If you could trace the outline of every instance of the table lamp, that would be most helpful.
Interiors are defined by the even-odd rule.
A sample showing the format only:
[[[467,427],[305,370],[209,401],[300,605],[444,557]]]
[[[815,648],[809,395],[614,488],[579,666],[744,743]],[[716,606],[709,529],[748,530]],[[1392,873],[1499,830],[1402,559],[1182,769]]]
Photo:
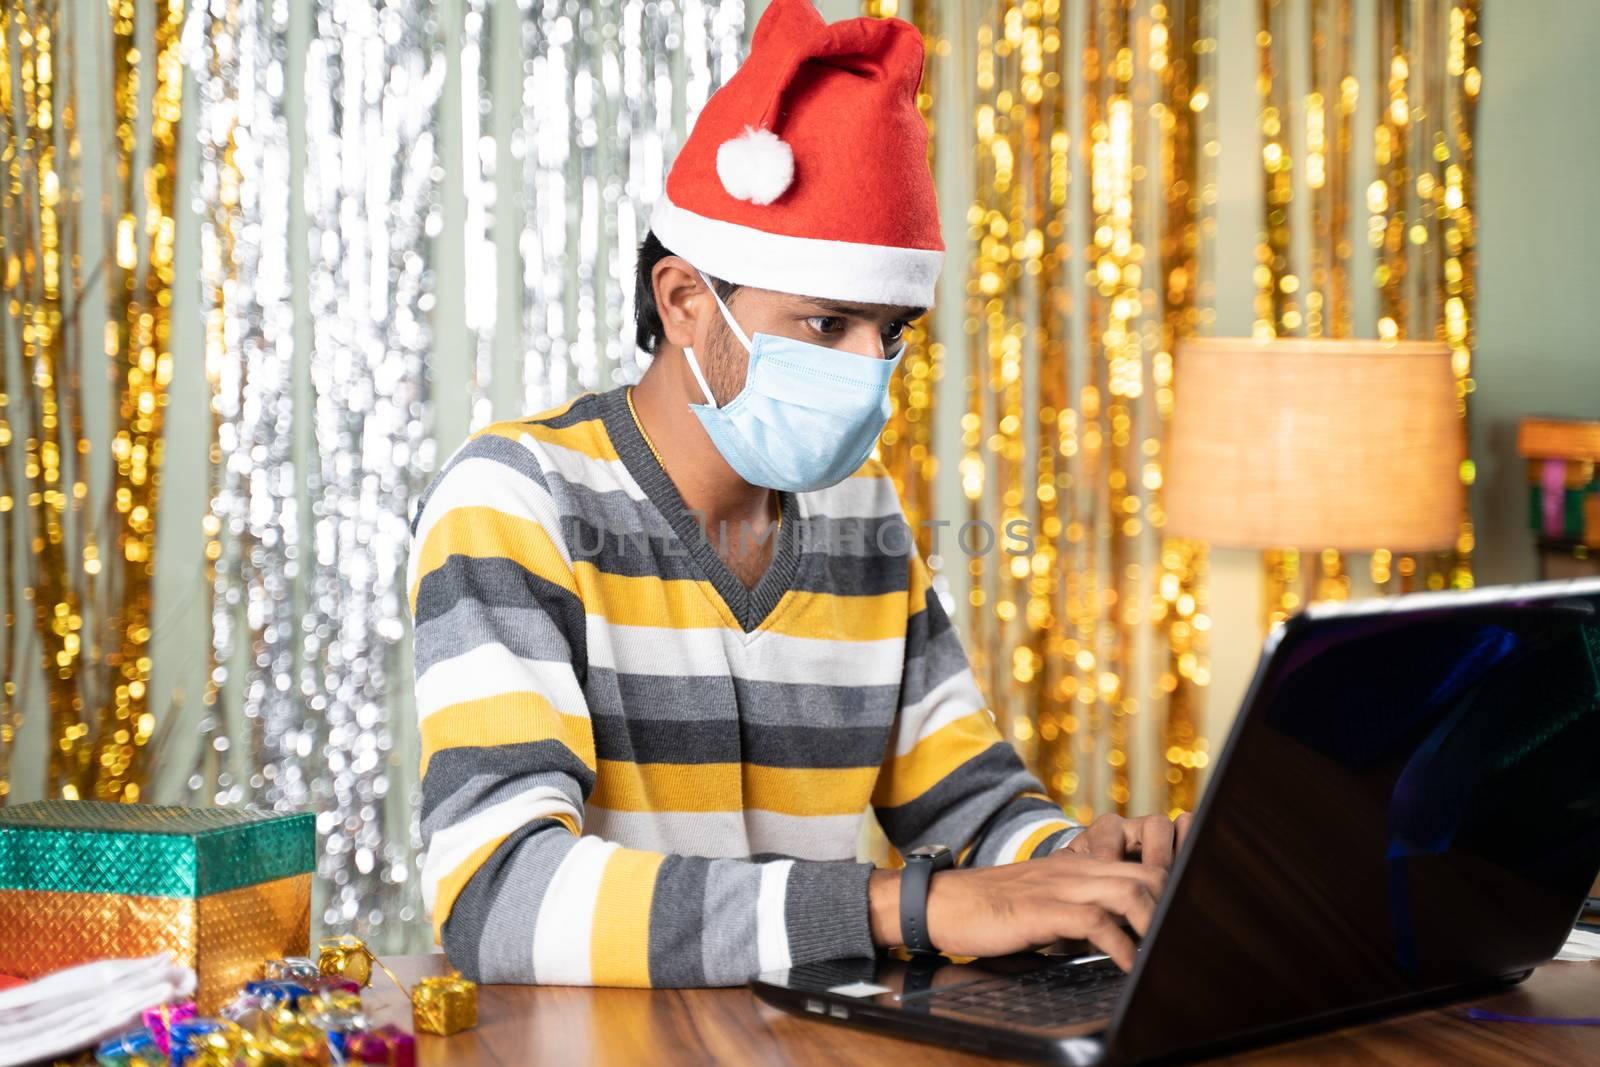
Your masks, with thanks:
[[[1463,438],[1449,348],[1441,343],[1327,339],[1192,338],[1179,343],[1174,362],[1175,404],[1170,426],[1166,487],[1167,535],[1232,548],[1418,552],[1454,546],[1461,522]]]

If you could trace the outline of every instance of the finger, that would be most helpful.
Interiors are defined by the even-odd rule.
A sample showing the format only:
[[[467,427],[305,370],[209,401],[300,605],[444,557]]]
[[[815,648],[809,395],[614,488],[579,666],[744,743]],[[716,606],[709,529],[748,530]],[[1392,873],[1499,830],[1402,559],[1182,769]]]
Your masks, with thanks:
[[[1092,906],[1077,906],[1067,910],[1062,937],[1086,940],[1108,956],[1125,972],[1132,970],[1136,957],[1136,949],[1133,941],[1106,911]]]
[[[1193,813],[1185,812],[1178,817],[1175,824],[1176,847],[1181,848],[1190,830],[1193,820]]]
[[[1076,855],[1063,851],[1044,858],[1045,862],[1053,860],[1063,867],[1071,877],[1116,877],[1132,879],[1145,885],[1153,895],[1159,898],[1168,880],[1168,870],[1135,861],[1111,861],[1095,858],[1089,855]]]
[[[1082,836],[1087,838],[1086,847],[1090,855],[1103,860],[1116,861],[1124,858],[1126,843],[1126,836],[1122,818],[1115,815],[1105,815],[1093,821],[1088,829]]]
[[[1174,851],[1174,823],[1164,816],[1156,815],[1141,819],[1141,843],[1140,852],[1142,861],[1146,865],[1164,870],[1171,868]]]
[[[1060,899],[1070,904],[1093,904],[1111,913],[1125,918],[1134,929],[1142,935],[1147,931],[1153,918],[1156,905],[1156,897],[1147,885],[1137,879],[1092,877],[1073,880],[1062,884],[1058,891]]]

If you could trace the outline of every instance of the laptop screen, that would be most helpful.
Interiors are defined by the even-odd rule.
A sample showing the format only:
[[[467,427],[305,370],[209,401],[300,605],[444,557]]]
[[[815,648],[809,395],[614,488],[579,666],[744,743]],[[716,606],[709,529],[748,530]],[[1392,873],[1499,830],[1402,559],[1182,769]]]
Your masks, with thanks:
[[[1443,598],[1294,619],[1262,666],[1225,753],[1113,1028],[1113,1046],[1122,1058],[1139,1059],[1284,1029],[1527,970],[1558,950],[1600,865],[1600,583],[1580,587]]]

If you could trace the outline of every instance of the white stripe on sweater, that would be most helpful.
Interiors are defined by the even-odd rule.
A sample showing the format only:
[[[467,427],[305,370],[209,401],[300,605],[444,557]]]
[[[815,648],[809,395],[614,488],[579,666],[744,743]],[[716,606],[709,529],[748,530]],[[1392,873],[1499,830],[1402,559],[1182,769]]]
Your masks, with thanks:
[[[897,637],[874,641],[847,641],[797,637],[762,630],[747,644],[744,635],[725,627],[687,628],[620,625],[596,615],[586,616],[587,646],[590,666],[641,675],[727,678],[731,676],[753,681],[813,683],[820,679],[847,678],[855,685],[899,685],[903,674],[904,637]]]
[[[541,469],[554,473],[569,484],[584,486],[597,493],[622,492],[635,501],[646,501],[645,493],[621,461],[597,458],[579,450],[532,437],[525,434],[521,440],[537,457]]]
[[[592,937],[596,904],[605,867],[610,857],[621,846],[590,836],[583,836],[570,850],[546,888],[537,914],[533,950],[534,973],[539,984],[574,985],[591,985]]]
[[[1040,818],[1028,821],[1009,836],[996,855],[994,862],[996,866],[1017,862],[1020,858],[1018,853],[1029,836],[1043,826],[1052,823],[1059,824],[1063,828],[1069,824],[1060,812],[1047,812]]]
[[[902,757],[911,752],[917,744],[947,725],[985,707],[982,696],[969,669],[962,669],[944,680],[924,695],[923,699],[901,711],[896,735],[895,754]]]
[[[467,701],[531,691],[543,695],[563,716],[588,717],[587,702],[569,662],[531,660],[517,656],[503,644],[491,640],[462,654],[433,664],[417,677],[414,689],[419,723],[442,708]]]
[[[757,940],[759,971],[766,972],[791,967],[785,911],[787,882],[794,865],[793,859],[762,864],[760,888],[757,904]]]

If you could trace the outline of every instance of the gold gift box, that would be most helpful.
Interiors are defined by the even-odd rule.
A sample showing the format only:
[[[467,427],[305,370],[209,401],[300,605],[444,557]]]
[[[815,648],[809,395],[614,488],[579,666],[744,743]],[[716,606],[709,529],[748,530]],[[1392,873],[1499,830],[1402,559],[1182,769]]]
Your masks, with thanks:
[[[258,976],[264,959],[308,954],[315,831],[311,815],[115,804],[90,801],[50,801],[0,809],[0,939],[0,972],[26,979],[97,959],[142,957],[166,950],[198,972],[197,1003],[201,1013],[217,1010],[246,982]]]

